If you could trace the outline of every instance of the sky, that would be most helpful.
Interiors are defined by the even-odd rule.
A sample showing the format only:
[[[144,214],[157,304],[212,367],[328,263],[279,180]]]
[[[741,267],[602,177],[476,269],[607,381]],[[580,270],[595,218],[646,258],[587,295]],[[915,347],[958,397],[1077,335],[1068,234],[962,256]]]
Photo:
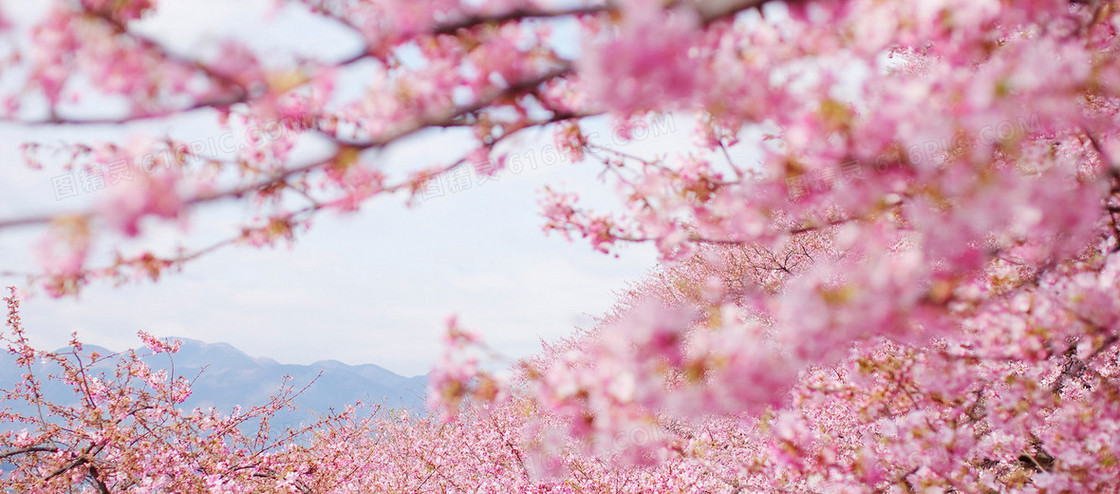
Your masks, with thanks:
[[[561,237],[544,235],[537,201],[544,184],[579,192],[593,203],[606,200],[612,193],[595,179],[600,170],[592,164],[562,163],[514,173],[508,170],[492,180],[430,198],[408,208],[401,197],[376,198],[355,214],[325,213],[293,246],[272,249],[228,248],[209,254],[160,280],[117,287],[95,281],[76,298],[52,299],[40,293],[24,301],[24,323],[34,342],[47,348],[61,347],[75,330],[82,340],[115,349],[137,346],[136,331],[230,343],[249,354],[300,365],[330,358],[352,364],[373,363],[404,375],[426,374],[442,352],[440,341],[448,315],[457,315],[463,326],[478,331],[495,348],[509,357],[529,356],[539,344],[571,333],[613,305],[613,294],[655,266],[653,246],[625,247],[618,258],[594,252],[585,241],[567,242]],[[282,10],[269,25],[262,15],[271,1],[169,0],[161,2],[160,16],[145,20],[144,31],[184,54],[207,49],[220,36],[234,33],[254,40],[260,52],[299,50],[340,58],[356,49],[356,41],[323,22],[310,22],[296,11]],[[70,140],[124,139],[135,132],[166,133],[185,140],[210,143],[221,134],[204,111],[182,117],[115,128],[53,129],[0,126],[0,219],[49,212],[85,210],[112,191],[93,191],[58,200],[52,179],[65,173],[58,169],[30,170],[19,160],[18,144],[29,141],[55,143]],[[196,245],[237,232],[237,223],[251,213],[244,204],[222,203],[194,210],[185,225],[151,224],[142,242],[100,246],[102,253],[112,248],[168,247],[185,238]],[[378,166],[432,165],[463,154],[465,139],[442,130],[417,135],[376,156]],[[601,143],[646,156],[679,152],[693,139],[688,117],[670,115],[657,134],[629,144],[612,138],[607,120],[589,120],[587,128],[601,136]],[[42,229],[0,230],[0,271],[34,269],[33,251]],[[540,161],[546,157],[550,134],[529,132],[510,148]],[[37,15],[34,2],[2,1],[5,15],[30,19]],[[113,111],[111,103],[100,102],[78,109],[93,116]],[[322,152],[312,143],[301,143],[296,157]],[[23,279],[7,277],[0,283],[22,285]]]

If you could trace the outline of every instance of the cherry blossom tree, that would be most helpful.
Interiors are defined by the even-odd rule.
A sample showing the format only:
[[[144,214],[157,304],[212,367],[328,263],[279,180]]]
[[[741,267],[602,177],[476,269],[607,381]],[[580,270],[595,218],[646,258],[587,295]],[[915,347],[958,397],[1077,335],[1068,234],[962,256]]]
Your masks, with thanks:
[[[503,487],[600,491],[650,489],[729,492],[1114,491],[1120,474],[1120,397],[1117,390],[1120,149],[1117,133],[1120,8],[1107,0],[936,0],[923,2],[728,0],[290,2],[360,38],[362,49],[343,59],[266,60],[233,39],[209,55],[185,56],[132,29],[135,22],[159,8],[153,1],[57,1],[42,22],[10,37],[6,64],[20,80],[7,88],[5,120],[33,126],[111,125],[191,113],[211,114],[220,124],[298,128],[225,157],[200,155],[187,143],[157,135],[137,136],[129,144],[75,143],[65,146],[61,165],[43,157],[43,144],[27,143],[26,156],[32,166],[70,166],[132,179],[89,212],[0,219],[0,229],[42,227],[41,264],[29,281],[60,297],[98,280],[152,279],[228,243],[256,247],[292,240],[324,211],[354,211],[374,197],[394,195],[410,201],[438,174],[473,165],[482,173],[501,173],[510,138],[528,129],[549,128],[569,158],[598,168],[619,193],[620,206],[610,211],[585,207],[576,191],[548,188],[540,199],[546,229],[612,255],[627,243],[655,243],[663,265],[595,326],[500,374],[484,363],[491,353],[483,342],[451,320],[448,351],[431,387],[442,417],[324,428],[331,462],[350,458],[357,485],[386,489],[476,492]],[[118,256],[108,265],[90,265],[91,246],[142,235],[154,220],[189,222],[193,210],[219,200],[249,203],[259,217],[217,245]],[[650,159],[597,145],[587,136],[588,121],[604,118],[625,133],[656,112],[693,118],[696,140],[688,152]],[[102,490],[118,471],[98,463],[98,438],[57,439],[71,447],[18,453],[38,460],[17,472],[48,484],[85,481]],[[378,166],[378,151],[440,129],[470,133],[475,142],[458,160],[407,172]],[[127,101],[127,111],[98,118],[72,117],[73,102],[91,96]],[[374,72],[358,96],[346,99],[335,82],[359,65]],[[330,144],[329,154],[299,162],[290,153],[302,135]],[[207,434],[189,428],[184,435],[203,441]]]
[[[108,355],[85,351],[75,336],[67,352],[47,352],[31,348],[19,316],[19,301],[14,290],[5,300],[8,308],[7,329],[1,336],[7,351],[25,371],[24,379],[0,391],[3,400],[0,415],[7,427],[0,435],[0,458],[6,466],[0,485],[8,492],[72,492],[76,489],[103,494],[113,492],[306,492],[306,444],[301,445],[297,439],[317,429],[328,429],[353,419],[353,409],[300,429],[272,432],[269,419],[279,410],[292,406],[291,399],[300,392],[287,385],[266,404],[229,413],[213,409],[183,410],[180,405],[190,396],[193,376],[176,376],[165,370],[152,370],[142,356],[178,352],[179,343],[160,340],[141,332],[147,351]],[[76,400],[70,404],[47,392],[52,383],[69,387]],[[101,364],[111,364],[107,372]]]

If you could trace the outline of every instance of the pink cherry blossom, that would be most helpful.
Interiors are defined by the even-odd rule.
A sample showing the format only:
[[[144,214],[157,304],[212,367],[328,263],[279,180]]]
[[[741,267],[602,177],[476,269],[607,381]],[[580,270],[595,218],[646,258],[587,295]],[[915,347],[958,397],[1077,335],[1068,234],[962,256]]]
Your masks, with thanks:
[[[127,236],[134,237],[141,233],[140,223],[143,218],[151,216],[167,219],[178,219],[185,205],[177,190],[178,178],[169,172],[153,176],[136,169],[135,174],[139,177],[136,181],[124,184],[120,187],[111,190],[112,196],[102,202],[98,207],[99,216],[108,224]]]
[[[552,135],[551,156],[592,168],[619,200],[589,203],[581,184],[544,187],[540,204],[543,228],[607,254],[625,256],[627,244],[650,243],[661,257],[648,276],[631,284],[594,324],[520,361],[505,360],[478,335],[449,320],[443,358],[430,376],[432,413],[365,417],[350,409],[271,444],[239,429],[249,417],[267,422],[286,402],[283,394],[263,408],[222,412],[176,408],[191,391],[189,380],[150,370],[131,353],[113,357],[85,355],[76,336],[67,352],[41,352],[28,345],[13,290],[4,340],[25,379],[1,395],[47,415],[0,411],[5,421],[27,425],[23,432],[0,434],[4,489],[22,492],[461,492],[1113,492],[1120,477],[1120,365],[1120,134],[1116,125],[1120,94],[1120,9],[1115,1],[737,1],[296,1],[300,14],[350,34],[355,50],[343,55],[266,52],[242,38],[222,35],[201,53],[171,49],[136,22],[164,7],[155,1],[55,1],[28,27],[13,21],[3,55],[5,120],[35,126],[121,125],[151,133],[124,146],[91,138],[21,146],[37,170],[90,171],[119,164],[94,210],[0,219],[0,229],[43,226],[34,283],[56,296],[78,294],[87,283],[152,279],[224,244],[260,247],[295,241],[325,209],[355,214],[377,197],[402,196],[411,204],[444,175],[473,167],[478,176],[539,166],[524,159],[523,136]],[[217,201],[236,202],[251,212],[222,243],[169,257],[146,251],[98,265],[93,248],[144,235],[151,220],[184,220],[192,209]],[[244,147],[212,157],[152,130],[190,113],[232,133],[250,129]],[[454,132],[470,141],[443,160],[400,170],[378,159],[399,144]],[[670,114],[694,133],[691,145],[661,141],[639,122]],[[119,102],[117,113],[89,117],[73,105],[106,99]],[[74,391],[72,405],[44,401],[44,380]],[[140,334],[152,352],[172,352],[176,346]],[[44,359],[62,370],[52,379],[35,366]],[[298,147],[313,140],[323,152],[310,159]],[[612,125],[606,144],[594,129]]]

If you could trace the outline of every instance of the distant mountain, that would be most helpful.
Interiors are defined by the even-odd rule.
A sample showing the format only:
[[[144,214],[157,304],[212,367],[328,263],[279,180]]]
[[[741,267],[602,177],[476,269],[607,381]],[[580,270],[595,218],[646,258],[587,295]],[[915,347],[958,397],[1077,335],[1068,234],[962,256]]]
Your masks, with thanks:
[[[170,357],[164,354],[146,357],[145,361],[154,369],[164,369],[189,379],[197,376],[191,397],[181,405],[183,409],[214,407],[227,414],[238,404],[245,408],[266,403],[284,382],[284,376],[290,376],[296,390],[315,382],[294,400],[298,408],[295,412],[283,411],[274,418],[274,426],[297,425],[302,422],[308,422],[332,409],[339,410],[359,400],[366,405],[380,405],[384,408],[423,411],[427,382],[427,376],[405,377],[373,364],[351,366],[334,360],[321,361],[308,365],[281,364],[270,358],[252,358],[231,345],[224,343],[210,343],[184,338],[174,338],[183,342],[180,351]],[[0,355],[0,387],[5,388],[22,379],[25,369],[16,367],[12,356],[3,351]],[[69,387],[64,384],[44,381],[44,393],[48,399],[61,403],[74,403],[75,398]],[[93,345],[85,345],[83,355],[95,351],[105,355],[113,352]],[[39,365],[36,371],[40,378],[55,370],[46,365]],[[96,367],[96,371],[111,372],[113,367],[107,363]]]

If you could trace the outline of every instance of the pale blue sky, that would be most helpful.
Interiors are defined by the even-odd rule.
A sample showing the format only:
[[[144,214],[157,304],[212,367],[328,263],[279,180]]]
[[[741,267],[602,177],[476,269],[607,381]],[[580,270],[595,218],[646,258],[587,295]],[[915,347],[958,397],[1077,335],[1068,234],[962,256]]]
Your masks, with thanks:
[[[62,346],[72,330],[88,341],[117,349],[136,344],[136,330],[231,343],[250,354],[297,364],[333,358],[350,363],[375,363],[406,375],[424,374],[442,351],[439,343],[445,317],[454,314],[509,356],[525,356],[537,348],[538,340],[559,338],[610,307],[613,293],[655,264],[651,246],[627,248],[618,259],[593,252],[585,242],[568,243],[558,236],[544,237],[537,202],[541,185],[567,185],[598,203],[611,195],[594,180],[600,170],[594,166],[561,164],[515,174],[505,172],[498,180],[432,199],[408,210],[400,198],[377,198],[356,215],[323,214],[314,229],[289,249],[227,248],[201,259],[156,284],[146,283],[115,288],[97,282],[76,299],[53,300],[41,295],[25,302],[25,323],[33,338],[45,346]],[[215,34],[236,31],[259,41],[260,51],[297,49],[344,55],[357,46],[326,27],[300,27],[300,16],[282,12],[279,24],[266,30],[257,13],[268,1],[161,1],[161,16],[146,21],[148,32],[184,53],[206,46]],[[45,211],[82,209],[106,194],[105,190],[56,201],[51,179],[59,170],[30,171],[22,167],[14,150],[24,140],[56,141],[77,137],[122,139],[121,129],[26,129],[0,126],[0,153],[7,158],[0,184],[0,218]],[[400,143],[379,159],[378,166],[431,165],[463,153],[463,138],[434,131]],[[243,205],[227,204],[201,208],[189,219],[195,246],[231,234],[247,212]],[[133,125],[129,130],[166,132],[185,140],[213,138],[218,132],[203,113],[177,119]],[[0,269],[27,269],[38,229],[0,232]],[[671,131],[623,148],[646,155],[684,150],[693,135],[684,116],[673,118]],[[167,247],[183,236],[174,225],[153,225],[144,244]],[[529,133],[513,146],[520,152],[541,155],[552,137],[547,133]],[[5,11],[34,15],[24,3],[4,1]],[[600,119],[591,123],[607,144],[608,124]],[[320,149],[309,142],[299,153],[310,156]],[[92,114],[108,107],[87,107]]]

